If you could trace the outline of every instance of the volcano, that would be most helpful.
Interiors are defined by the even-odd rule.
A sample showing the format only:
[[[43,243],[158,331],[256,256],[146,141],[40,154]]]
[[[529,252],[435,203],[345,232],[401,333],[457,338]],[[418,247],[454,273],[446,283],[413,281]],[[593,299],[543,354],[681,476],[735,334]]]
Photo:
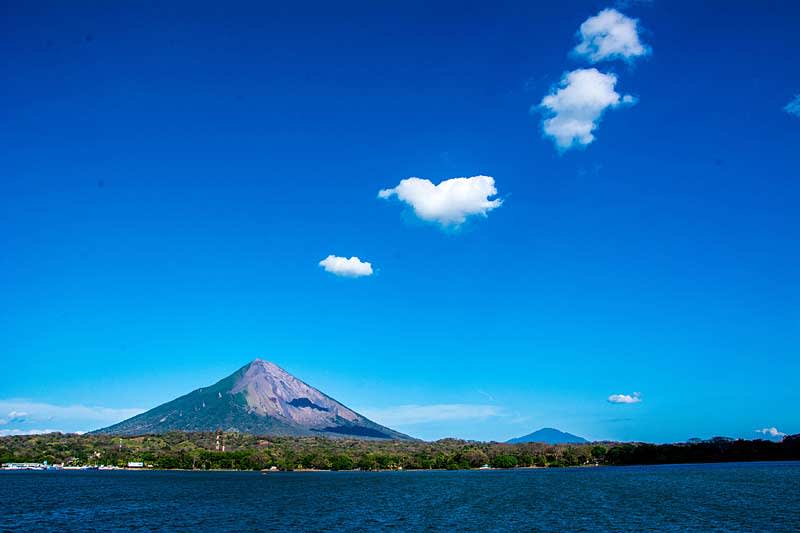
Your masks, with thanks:
[[[347,437],[369,439],[411,439],[411,437],[375,423],[300,380],[273,363],[258,358],[212,386],[201,388],[129,419],[94,432],[98,434],[133,435],[157,434],[173,431],[200,432],[221,430],[259,435]]]

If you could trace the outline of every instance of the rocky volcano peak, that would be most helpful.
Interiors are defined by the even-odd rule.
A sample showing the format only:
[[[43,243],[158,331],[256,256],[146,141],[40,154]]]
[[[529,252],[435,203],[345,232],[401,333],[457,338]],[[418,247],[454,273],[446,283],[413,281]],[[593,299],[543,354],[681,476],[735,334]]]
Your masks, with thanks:
[[[218,429],[263,435],[319,435],[387,439],[408,439],[409,437],[371,421],[297,378],[274,363],[261,359],[256,359],[212,386],[202,388],[95,433],[131,435],[163,433],[169,431],[214,431]]]
[[[293,376],[273,363],[258,358],[248,365],[231,390],[231,394],[243,394],[249,412],[262,416],[271,416],[288,419],[296,423],[318,425],[333,424],[338,417],[354,423],[360,417],[355,412]]]

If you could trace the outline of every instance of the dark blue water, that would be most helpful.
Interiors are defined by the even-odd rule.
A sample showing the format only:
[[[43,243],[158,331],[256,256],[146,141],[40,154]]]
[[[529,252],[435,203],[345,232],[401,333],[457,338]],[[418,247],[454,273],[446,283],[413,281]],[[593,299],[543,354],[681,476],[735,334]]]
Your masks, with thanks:
[[[280,531],[336,530],[369,531],[384,527],[398,530],[547,531],[698,531],[800,531],[800,463],[742,463],[734,464],[552,469],[504,471],[341,473],[155,472],[0,472],[0,530],[166,530],[229,531],[271,530]]]

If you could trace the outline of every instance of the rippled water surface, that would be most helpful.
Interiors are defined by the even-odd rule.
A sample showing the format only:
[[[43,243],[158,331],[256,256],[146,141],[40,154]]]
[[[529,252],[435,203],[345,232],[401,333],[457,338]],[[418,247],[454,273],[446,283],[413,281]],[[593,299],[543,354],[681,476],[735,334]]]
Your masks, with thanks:
[[[370,531],[384,527],[398,530],[549,531],[683,531],[687,530],[798,531],[800,527],[800,463],[743,463],[733,464],[447,472],[333,472],[297,473],[110,471],[98,472],[0,472],[0,530],[196,530],[233,531],[268,530],[283,531],[330,530]]]

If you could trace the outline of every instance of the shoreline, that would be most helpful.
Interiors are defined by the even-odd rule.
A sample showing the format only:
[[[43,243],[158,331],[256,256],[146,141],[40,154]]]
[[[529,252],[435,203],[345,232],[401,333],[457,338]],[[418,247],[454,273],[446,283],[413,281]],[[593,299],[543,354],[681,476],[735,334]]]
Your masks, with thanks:
[[[421,469],[376,469],[372,470],[358,469],[337,470],[329,469],[262,470],[228,469],[211,468],[205,469],[163,468],[127,468],[123,467],[102,469],[96,468],[56,468],[40,469],[32,468],[28,469],[0,468],[0,473],[7,472],[44,472],[48,473],[65,472],[196,472],[229,473],[234,472],[268,474],[296,474],[319,473],[374,473],[439,472],[499,471],[504,472],[535,470],[556,470],[579,469],[608,468],[650,467],[663,466],[682,466],[724,464],[764,464],[787,463],[800,463],[800,459],[777,459],[771,460],[737,461],[706,461],[673,463],[610,465],[584,465],[544,467],[540,466],[528,466],[508,468],[490,467],[486,468],[450,469],[437,468]]]

